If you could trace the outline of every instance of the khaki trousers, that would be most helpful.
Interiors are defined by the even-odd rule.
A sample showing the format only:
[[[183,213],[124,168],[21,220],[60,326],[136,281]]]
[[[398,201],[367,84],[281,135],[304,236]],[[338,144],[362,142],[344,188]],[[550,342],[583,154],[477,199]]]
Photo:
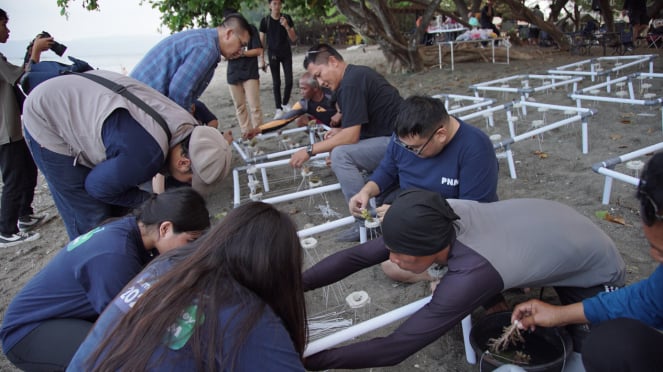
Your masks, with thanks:
[[[260,101],[260,84],[258,79],[251,79],[235,84],[229,84],[229,88],[236,112],[236,116],[240,126],[242,135],[248,133],[251,129],[259,127],[262,123],[263,116]]]

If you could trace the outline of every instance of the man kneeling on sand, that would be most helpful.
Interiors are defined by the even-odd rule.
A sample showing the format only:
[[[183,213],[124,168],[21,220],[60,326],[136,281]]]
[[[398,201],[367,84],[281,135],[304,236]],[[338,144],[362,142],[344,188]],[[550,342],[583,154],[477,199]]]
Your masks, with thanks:
[[[466,200],[444,199],[436,192],[411,189],[401,193],[387,211],[382,226],[384,237],[339,252],[326,258],[304,273],[305,290],[310,290],[331,284],[357,271],[389,259],[403,269],[417,274],[425,272],[432,266],[448,266],[448,271],[440,280],[429,303],[404,322],[390,335],[320,352],[305,358],[306,369],[319,370],[338,368],[366,368],[394,365],[436,340],[475,309],[505,289],[550,286],[555,289],[562,303],[571,303],[616,286],[624,286],[625,265],[612,240],[590,220],[569,207],[556,202],[538,199],[516,199],[487,203]],[[572,337],[582,337],[582,330],[572,328]]]

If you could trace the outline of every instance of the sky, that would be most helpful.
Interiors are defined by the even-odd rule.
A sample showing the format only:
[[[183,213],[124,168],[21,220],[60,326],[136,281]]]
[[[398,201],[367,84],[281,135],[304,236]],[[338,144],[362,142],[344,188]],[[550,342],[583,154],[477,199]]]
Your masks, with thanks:
[[[99,0],[100,11],[88,11],[83,8],[81,0],[70,0],[68,19],[60,15],[60,11],[55,0],[0,0],[0,7],[7,12],[10,19],[9,24],[11,40],[30,40],[42,31],[47,31],[58,41],[64,42],[77,39],[122,35],[169,35],[168,29],[164,27],[164,33],[159,33],[160,25],[160,13],[148,4],[139,5],[140,0]]]

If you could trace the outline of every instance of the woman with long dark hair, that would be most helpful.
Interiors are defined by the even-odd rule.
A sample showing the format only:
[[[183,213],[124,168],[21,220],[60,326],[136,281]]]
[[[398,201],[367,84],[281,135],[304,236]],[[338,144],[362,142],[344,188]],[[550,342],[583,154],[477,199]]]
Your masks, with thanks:
[[[64,370],[99,315],[128,282],[146,266],[155,255],[168,252],[196,239],[210,226],[209,215],[203,197],[191,188],[184,187],[153,196],[131,215],[103,224],[71,241],[40,272],[36,274],[11,302],[5,314],[0,334],[4,353],[12,363],[23,370],[34,371],[59,371]]]
[[[75,371],[143,371],[147,370],[220,371],[303,371],[301,357],[304,350],[307,331],[305,305],[301,279],[302,253],[295,226],[290,218],[270,205],[260,202],[251,202],[233,210],[203,238],[181,249],[162,256],[149,266],[129,284],[108,307],[74,357],[68,370]]]

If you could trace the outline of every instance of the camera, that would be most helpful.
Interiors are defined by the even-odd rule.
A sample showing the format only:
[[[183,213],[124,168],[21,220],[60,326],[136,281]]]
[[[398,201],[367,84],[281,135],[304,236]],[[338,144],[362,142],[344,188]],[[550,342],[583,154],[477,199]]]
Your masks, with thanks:
[[[59,56],[61,57],[65,52],[67,48],[64,44],[59,43],[55,41],[54,40],[52,44],[50,47],[51,50]],[[38,36],[39,38],[50,37],[52,36],[47,32],[45,31],[42,31]]]

